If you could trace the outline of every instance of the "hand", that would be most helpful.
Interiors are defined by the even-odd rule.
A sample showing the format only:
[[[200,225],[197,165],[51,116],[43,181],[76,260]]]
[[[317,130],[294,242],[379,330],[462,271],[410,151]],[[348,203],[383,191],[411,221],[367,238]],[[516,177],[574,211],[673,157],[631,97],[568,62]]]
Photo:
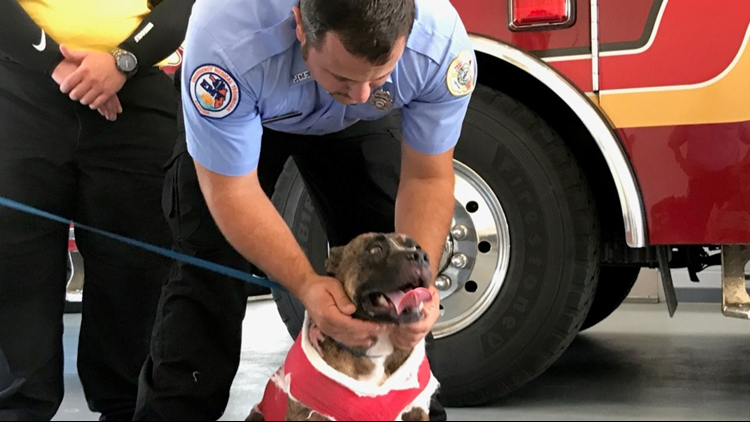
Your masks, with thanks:
[[[396,349],[403,350],[411,350],[429,334],[432,330],[440,315],[440,299],[439,292],[432,285],[429,290],[432,294],[432,300],[425,302],[423,312],[424,318],[416,323],[405,325],[392,327],[390,334],[391,341]]]
[[[52,79],[60,86],[64,81],[67,78],[78,69],[78,64],[68,60],[63,60],[57,65],[52,74]]]
[[[324,334],[349,347],[369,347],[373,344],[371,339],[386,330],[385,326],[354,319],[350,316],[356,312],[356,307],[351,302],[344,291],[341,282],[333,278],[327,277],[315,276],[305,283],[305,288],[298,296],[307,310],[310,317],[318,326]]]
[[[59,85],[62,92],[69,95],[72,100],[79,101],[84,105],[88,105],[93,109],[98,109],[113,96],[121,90],[127,79],[117,68],[114,57],[108,53],[84,50],[71,50],[61,44],[60,49],[66,61],[70,61],[79,65],[77,70],[71,74]]]
[[[114,95],[108,100],[99,108],[96,110],[104,117],[110,121],[114,121],[117,119],[117,115],[123,112],[118,96]]]
[[[57,65],[52,74],[53,80],[60,85],[72,74],[78,69],[79,65],[73,61],[65,59]],[[108,120],[112,121],[116,120],[118,114],[122,113],[122,108],[118,98],[115,94],[101,106],[98,109],[99,113]]]

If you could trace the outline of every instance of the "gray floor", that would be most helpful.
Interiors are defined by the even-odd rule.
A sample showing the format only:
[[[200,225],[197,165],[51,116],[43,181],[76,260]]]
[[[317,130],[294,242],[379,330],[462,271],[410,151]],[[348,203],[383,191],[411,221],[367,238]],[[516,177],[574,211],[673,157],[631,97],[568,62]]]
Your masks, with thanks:
[[[473,409],[449,409],[450,420],[647,420],[750,420],[750,322],[723,318],[717,305],[682,304],[674,319],[670,319],[664,305],[625,305],[608,320],[581,336],[559,362],[538,379],[513,395],[488,407]],[[246,340],[264,338],[263,343],[246,341],[243,350],[243,362],[233,388],[233,393],[224,420],[243,420],[255,401],[259,399],[266,381],[279,365],[291,343],[271,301],[250,304],[245,325]],[[66,373],[67,393],[63,406],[55,420],[96,420],[96,416],[87,410],[75,369],[75,351],[80,317],[67,315],[65,322]]]

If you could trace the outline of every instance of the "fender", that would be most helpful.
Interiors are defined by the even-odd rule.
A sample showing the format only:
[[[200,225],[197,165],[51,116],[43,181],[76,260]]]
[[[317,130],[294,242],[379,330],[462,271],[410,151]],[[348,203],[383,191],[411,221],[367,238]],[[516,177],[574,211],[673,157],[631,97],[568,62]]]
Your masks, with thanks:
[[[564,77],[544,62],[510,45],[491,39],[475,35],[469,35],[475,50],[503,61],[520,69],[529,74],[546,86],[566,103],[581,120],[595,141],[607,164],[616,186],[621,205],[627,244],[633,248],[642,248],[648,246],[647,223],[645,216],[643,200],[635,174],[625,151],[607,118],[587,97]]]

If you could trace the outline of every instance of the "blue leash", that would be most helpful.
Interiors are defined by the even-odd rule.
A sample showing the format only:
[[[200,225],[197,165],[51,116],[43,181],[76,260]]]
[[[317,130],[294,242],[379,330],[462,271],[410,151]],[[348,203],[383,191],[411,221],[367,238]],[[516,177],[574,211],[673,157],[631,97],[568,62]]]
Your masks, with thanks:
[[[115,240],[182,262],[204,269],[274,290],[285,290],[282,286],[275,282],[266,278],[257,277],[251,274],[228,267],[159,247],[102,230],[74,222],[75,227]],[[65,224],[71,224],[70,220],[20,203],[0,196],[0,206],[3,206],[40,217]]]

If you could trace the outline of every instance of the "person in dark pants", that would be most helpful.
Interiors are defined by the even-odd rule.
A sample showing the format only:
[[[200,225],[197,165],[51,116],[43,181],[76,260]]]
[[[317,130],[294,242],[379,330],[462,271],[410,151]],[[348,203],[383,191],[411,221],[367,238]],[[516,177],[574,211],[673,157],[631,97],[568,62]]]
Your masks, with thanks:
[[[166,0],[151,10],[145,0],[117,2],[47,0],[43,1],[5,1],[0,4],[0,182],[0,196],[95,227],[157,245],[170,247],[170,233],[160,207],[165,168],[174,145],[178,99],[170,78],[155,65],[175,51],[184,38],[193,1]],[[68,227],[0,206],[0,420],[50,420],[56,413],[64,396],[62,339]],[[91,411],[102,413],[102,420],[132,420],[137,394],[138,375],[146,357],[161,285],[169,272],[171,261],[88,232],[76,230],[76,240],[85,261],[86,275],[77,367]]]
[[[246,282],[182,263],[176,263],[160,302],[150,357],[142,375],[137,420],[215,420],[221,416],[229,399],[230,388],[239,366],[242,340],[242,324],[247,306]],[[276,182],[288,158],[292,157],[306,180],[314,180],[323,192],[311,187],[316,206],[327,223],[329,240],[332,246],[346,244],[359,233],[370,231],[388,232],[394,230],[393,211],[398,182],[400,155],[400,130],[396,114],[374,122],[361,122],[339,133],[323,136],[303,136],[266,130],[258,173],[261,186],[269,199],[273,194]],[[179,252],[198,257],[256,275],[259,271],[228,243],[214,222],[200,189],[193,160],[188,151],[183,128],[166,178],[163,205],[175,238],[175,249]],[[327,153],[327,160],[319,160],[321,146]]]
[[[254,265],[299,298],[323,332],[348,346],[368,346],[372,335],[388,330],[395,347],[409,349],[427,337],[439,315],[439,296],[435,287],[422,322],[397,329],[350,318],[355,310],[337,280],[317,275],[269,198],[285,162],[292,156],[300,171],[333,246],[343,245],[361,233],[398,231],[413,236],[432,257],[441,256],[453,211],[453,148],[457,143],[476,76],[476,62],[468,36],[456,12],[447,0],[376,0],[363,3],[349,0],[288,0],[259,4],[228,0],[220,10],[198,1],[189,24],[181,84],[184,126],[165,184],[164,207],[179,252],[252,273]],[[216,420],[223,414],[240,360],[242,325],[247,305],[243,282],[177,262],[161,295],[150,355],[141,375],[136,420]],[[447,417],[435,399],[430,419],[439,420]],[[435,275],[439,258],[431,259]]]

